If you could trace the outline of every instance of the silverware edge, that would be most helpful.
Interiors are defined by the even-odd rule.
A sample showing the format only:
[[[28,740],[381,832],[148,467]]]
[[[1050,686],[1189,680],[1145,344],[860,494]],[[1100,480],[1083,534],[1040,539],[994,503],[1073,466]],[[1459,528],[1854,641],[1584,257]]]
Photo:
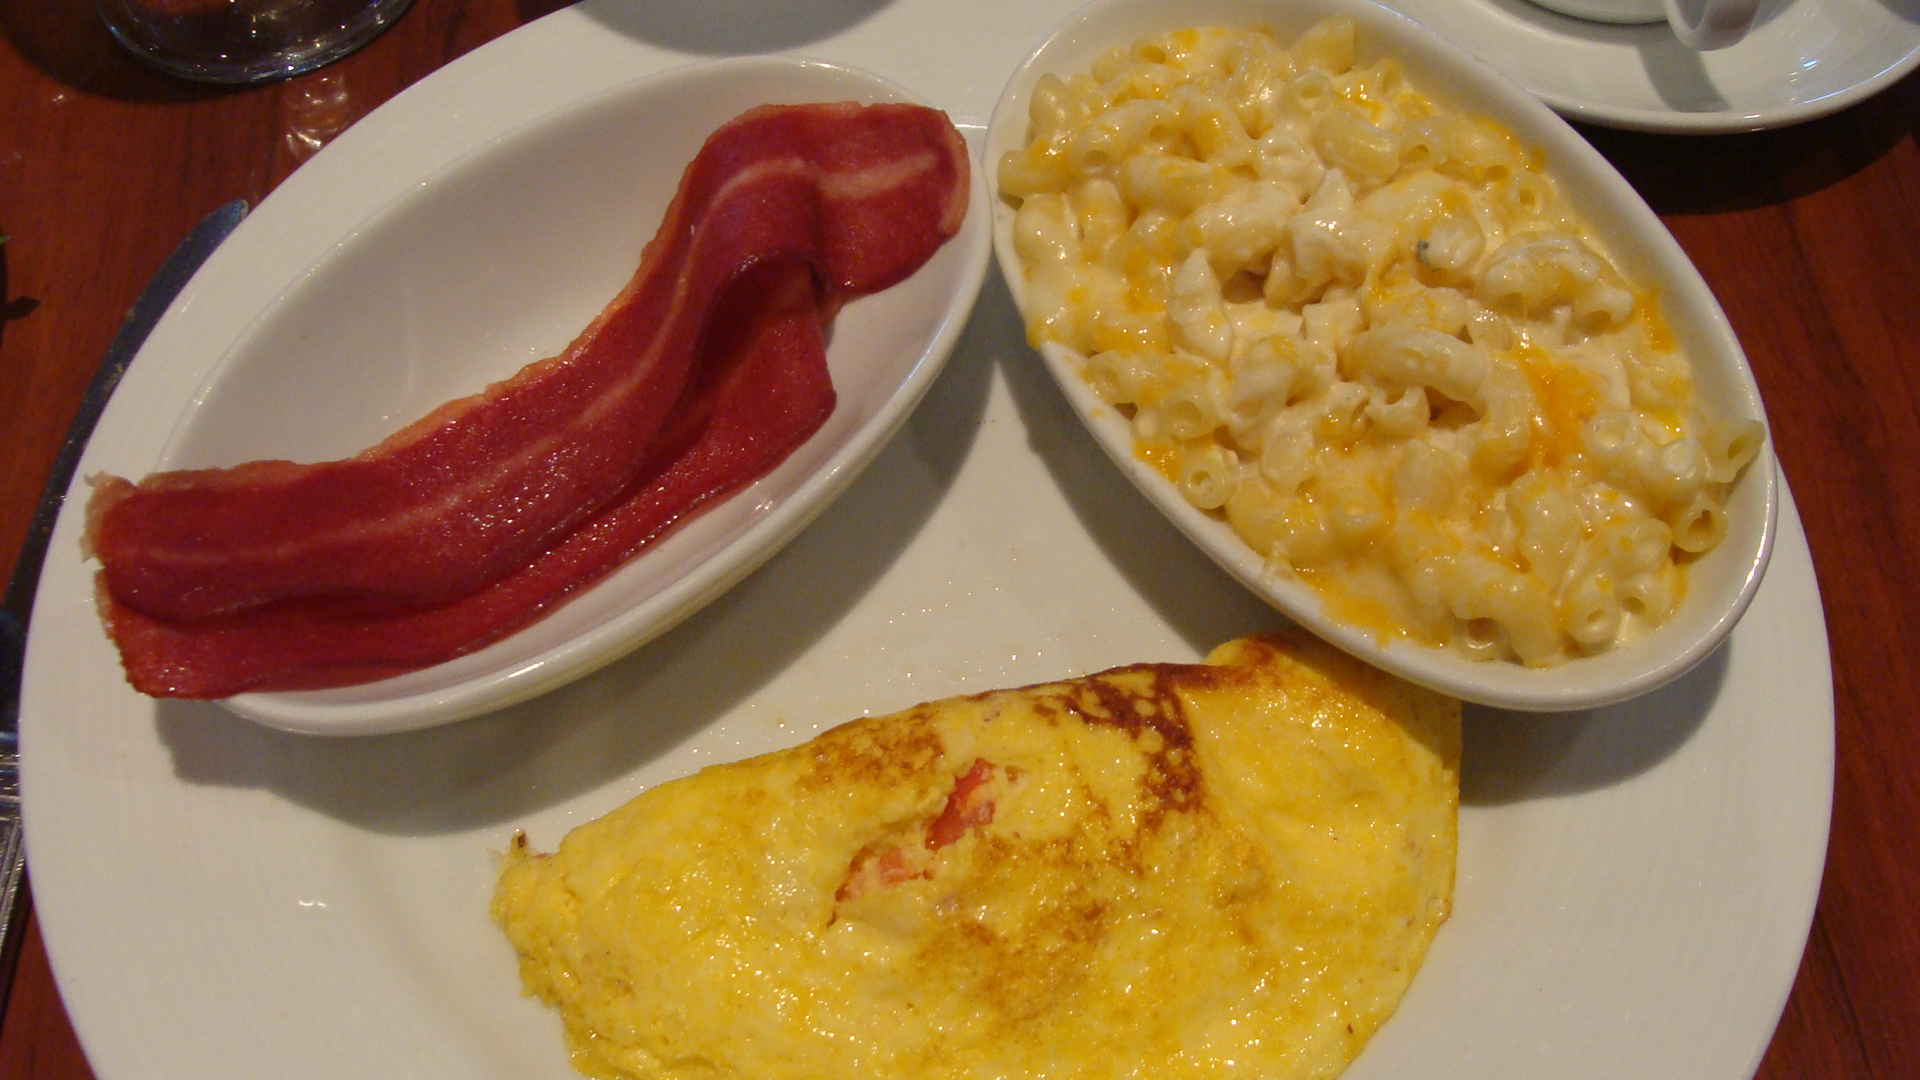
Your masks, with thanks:
[[[25,920],[23,895],[25,855],[19,775],[19,713],[28,625],[50,538],[77,465],[98,421],[127,368],[153,328],[197,270],[249,212],[245,200],[234,200],[218,207],[196,224],[156,271],[134,303],[104,355],[72,421],[40,497],[0,609],[0,1016],[10,991]]]

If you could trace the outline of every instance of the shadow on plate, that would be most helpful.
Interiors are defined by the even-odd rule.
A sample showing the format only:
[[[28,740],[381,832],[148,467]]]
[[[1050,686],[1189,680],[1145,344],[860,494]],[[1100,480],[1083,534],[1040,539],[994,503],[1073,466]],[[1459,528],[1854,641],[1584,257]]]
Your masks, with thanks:
[[[991,310],[1010,327],[999,358],[1000,368],[1035,453],[1042,459],[1074,516],[1132,588],[1149,601],[1188,646],[1200,654],[1238,636],[1286,625],[1286,618],[1243,587],[1183,535],[1115,467],[1064,398],[1039,357],[1028,348],[1010,295],[997,267],[990,273],[978,307]]]
[[[761,0],[586,0],[576,10],[623,35],[671,50],[708,56],[739,56],[787,50],[823,40],[862,22],[886,6],[889,0],[811,0],[799,3],[769,3]],[[549,0],[520,0],[519,14],[524,22],[566,5]]]
[[[1676,112],[1717,113],[1731,107],[1715,85],[1699,53],[1681,43],[1663,23],[1616,25],[1582,20],[1554,13],[1525,0],[1490,0],[1490,5],[1510,19],[1525,24],[1541,34],[1589,44],[1631,48],[1639,57],[1642,69],[1662,102]],[[1776,16],[1781,6],[1793,0],[1769,0],[1756,17],[1756,26]],[[1493,67],[1507,69],[1499,55],[1482,55]],[[1463,43],[1470,51],[1477,51],[1472,43]]]
[[[1663,26],[1634,38],[1634,46],[1653,90],[1666,106],[1678,113],[1716,113],[1730,111],[1733,107],[1715,86],[1707,64],[1701,53],[1685,45]],[[1788,7],[1806,0],[1761,0],[1748,34],[1761,33],[1765,26],[1781,16]],[[1783,70],[1778,88],[1784,105],[1790,98],[1785,88],[1793,73]],[[1741,48],[1737,43],[1728,50]]]
[[[1735,642],[1731,639],[1688,674],[1652,693],[1603,709],[1555,714],[1518,713],[1468,705],[1463,722],[1462,804],[1472,806],[1495,806],[1535,799],[1567,796],[1612,786],[1651,770],[1691,739],[1719,697]]]
[[[514,821],[619,779],[667,752],[752,695],[843,618],[901,554],[943,500],[970,449],[985,410],[1003,320],[976,312],[940,377],[902,430],[859,479],[802,534],[746,580],[666,634],[592,675],[527,702],[459,723],[396,735],[330,738],[291,734],[256,725],[209,703],[161,702],[156,723],[180,781],[194,785],[266,789],[319,813],[377,833],[411,835],[465,831]]]
[[[1719,113],[1731,110],[1733,106],[1715,85],[1702,55],[1670,36],[1638,43],[1636,50],[1653,91],[1668,108],[1677,113]]]

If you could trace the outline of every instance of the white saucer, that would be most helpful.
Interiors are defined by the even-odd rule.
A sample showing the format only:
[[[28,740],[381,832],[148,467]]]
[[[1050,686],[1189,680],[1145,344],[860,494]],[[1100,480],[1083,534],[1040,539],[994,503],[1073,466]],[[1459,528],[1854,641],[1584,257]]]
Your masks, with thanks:
[[[1626,129],[1682,133],[1736,132],[1783,126],[1830,114],[1888,87],[1920,64],[1920,0],[1763,0],[1755,26],[1743,41],[1721,50],[1698,53],[1680,44],[1666,25],[1603,25],[1556,15],[1525,0],[1381,0],[1489,62],[1570,119]]]

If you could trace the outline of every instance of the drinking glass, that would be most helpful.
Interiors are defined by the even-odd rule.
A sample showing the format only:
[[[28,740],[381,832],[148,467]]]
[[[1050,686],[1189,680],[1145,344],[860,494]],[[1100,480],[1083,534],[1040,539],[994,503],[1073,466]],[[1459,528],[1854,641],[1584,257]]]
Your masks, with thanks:
[[[352,52],[381,32],[407,9],[413,0],[98,0],[98,8],[107,27],[120,43],[151,65],[179,77],[215,83],[249,83],[281,78],[318,67]]]

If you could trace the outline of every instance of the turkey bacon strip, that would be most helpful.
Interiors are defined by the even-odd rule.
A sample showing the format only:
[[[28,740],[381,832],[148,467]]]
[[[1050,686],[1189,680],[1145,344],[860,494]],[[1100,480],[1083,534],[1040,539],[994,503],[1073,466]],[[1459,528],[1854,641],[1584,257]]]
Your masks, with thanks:
[[[432,608],[386,613],[345,597],[305,598],[185,623],[155,619],[104,596],[101,608],[133,687],[155,697],[220,698],[247,691],[313,689],[361,683],[422,668],[479,648],[547,614],[577,589],[604,576],[690,514],[773,468],[825,421],[834,404],[812,274],[791,262],[759,266],[744,277],[716,312],[716,329],[700,361],[701,380],[666,426],[664,454],[630,489],[530,562],[472,594]]]
[[[968,178],[965,146],[945,115],[921,106],[839,104],[754,109],[715,131],[690,166],[633,279],[568,349],[472,396],[453,401],[354,458],[314,464],[264,460],[234,467],[154,474],[137,484],[115,477],[97,478],[89,512],[89,546],[102,562],[102,587],[115,609],[178,625],[306,600],[389,613],[430,608],[469,597],[523,569],[658,466],[666,427],[699,375],[693,368],[719,299],[748,269],[765,262],[804,262],[818,279],[820,315],[828,318],[843,300],[887,287],[910,274],[956,231],[966,210]]]

